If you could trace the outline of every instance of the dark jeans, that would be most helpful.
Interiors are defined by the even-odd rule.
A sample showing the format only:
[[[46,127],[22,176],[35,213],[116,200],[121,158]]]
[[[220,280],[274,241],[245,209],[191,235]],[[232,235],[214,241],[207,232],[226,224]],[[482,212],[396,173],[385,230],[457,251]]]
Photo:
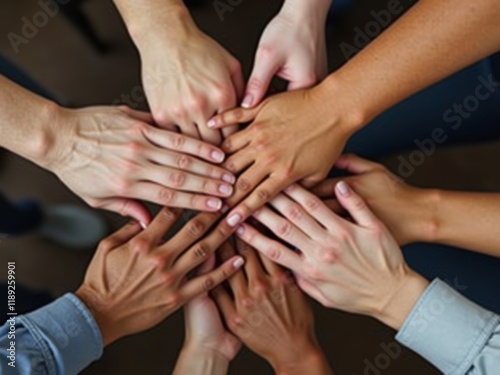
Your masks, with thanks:
[[[404,160],[416,169],[423,158],[431,158],[424,153],[435,147],[467,142],[475,142],[500,138],[500,53],[470,67],[435,85],[413,96],[382,115],[353,137],[346,148],[346,152],[351,152],[370,159],[374,159],[403,150],[414,150],[414,157]],[[413,244],[403,249],[407,260],[411,267],[430,279],[439,277],[447,281],[464,295],[483,306],[500,314],[500,259],[482,255],[451,247],[432,244]],[[403,168],[400,161],[400,177],[405,178],[409,168]],[[441,135],[438,139],[445,142],[430,141],[437,132]],[[419,148],[414,141],[420,144],[425,146]],[[463,105],[462,110],[454,105]],[[496,166],[496,159],[491,166]]]

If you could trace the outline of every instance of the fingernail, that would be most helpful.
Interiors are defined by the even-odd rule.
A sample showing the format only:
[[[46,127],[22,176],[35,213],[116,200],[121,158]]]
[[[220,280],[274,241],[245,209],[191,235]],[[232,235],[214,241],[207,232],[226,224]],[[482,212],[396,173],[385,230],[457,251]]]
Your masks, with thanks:
[[[211,158],[217,162],[222,162],[224,160],[225,156],[225,155],[222,151],[216,150],[211,153]]]
[[[220,209],[222,205],[222,201],[218,199],[208,199],[207,204],[208,207],[211,208],[216,209]]]
[[[230,216],[229,216],[227,220],[227,222],[229,225],[229,226],[233,227],[240,223],[240,222],[242,218],[240,214],[234,214]]]
[[[225,173],[227,174],[223,174],[222,179],[225,182],[232,184],[234,184],[236,180],[235,176]]]
[[[140,226],[144,229],[148,228],[147,227],[147,223],[146,225],[144,222],[139,222]]]
[[[220,185],[218,191],[219,189],[219,192],[225,195],[231,195],[233,191],[233,187],[229,185]]]
[[[336,187],[340,194],[345,197],[349,196],[350,192],[350,189],[346,182],[342,181],[338,183]]]
[[[216,118],[214,118],[210,119],[207,123],[207,126],[211,128],[215,127],[217,123],[218,122],[214,119]]]
[[[242,226],[239,226],[237,230],[236,231],[237,234],[241,236],[242,235],[244,234],[245,230],[246,229]]]
[[[247,109],[251,107],[253,100],[253,95],[251,94],[247,94],[244,98],[241,104],[241,108],[242,107]]]
[[[233,267],[235,268],[239,268],[244,265],[244,259],[240,257],[238,257],[233,263]]]

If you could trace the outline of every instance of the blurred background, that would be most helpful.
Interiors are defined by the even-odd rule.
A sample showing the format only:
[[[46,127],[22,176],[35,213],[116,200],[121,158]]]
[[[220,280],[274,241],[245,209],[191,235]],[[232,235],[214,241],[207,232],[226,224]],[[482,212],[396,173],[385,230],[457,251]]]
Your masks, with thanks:
[[[140,69],[138,55],[111,0],[72,1],[26,44],[20,44],[17,54],[6,36],[10,32],[20,33],[23,17],[31,18],[40,8],[35,0],[0,1],[0,52],[31,76],[63,104],[72,107],[116,103],[124,95],[131,95],[140,84]],[[434,374],[438,372],[414,354],[405,351],[386,368],[366,370],[383,351],[381,345],[393,342],[394,332],[371,319],[330,311],[315,305],[318,336],[337,375],[359,375]],[[93,254],[72,251],[43,240],[36,236],[28,236],[21,238],[0,238],[0,265],[10,261],[17,261],[17,282],[39,290],[49,290],[54,297],[75,290],[83,279],[84,271]],[[85,371],[86,375],[131,374],[167,374],[171,372],[183,339],[183,315],[179,313],[163,324],[148,332],[125,339],[106,349],[103,358]],[[498,190],[500,186],[500,176],[491,173],[500,148],[496,142],[440,149],[412,174],[408,181],[414,185],[457,189]],[[281,0],[244,0],[230,12],[226,12],[222,22],[211,0],[192,2],[192,13],[200,28],[216,39],[240,60],[248,78],[259,37],[266,24],[275,14],[281,5]],[[38,167],[3,151],[0,155],[0,186],[2,191],[12,198],[33,197],[46,204],[59,203],[83,204],[53,176]],[[353,1],[351,6],[338,8],[329,21],[328,32],[330,71],[345,63],[345,56],[340,46],[343,41],[352,45],[358,27],[363,28],[373,17],[369,11],[387,9],[387,0]],[[271,369],[261,360],[245,350],[235,360],[230,371],[234,374],[272,374]],[[110,225],[116,228],[123,223],[122,219],[114,215],[103,213]],[[145,98],[135,95],[133,101],[138,108],[147,109]],[[395,167],[395,156],[382,161],[390,167]],[[407,9],[414,1],[402,1]],[[2,280],[6,279],[6,270],[0,273]]]

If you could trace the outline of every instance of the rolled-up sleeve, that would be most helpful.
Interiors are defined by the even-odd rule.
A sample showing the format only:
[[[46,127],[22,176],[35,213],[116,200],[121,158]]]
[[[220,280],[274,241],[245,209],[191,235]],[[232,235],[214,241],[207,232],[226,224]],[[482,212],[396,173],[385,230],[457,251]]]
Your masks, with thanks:
[[[486,310],[465,298],[445,283],[435,279],[422,296],[397,334],[396,338],[399,342],[420,355],[447,375],[490,375],[500,373],[500,318],[495,314]]]
[[[67,294],[52,303],[29,314],[17,316],[0,328],[0,348],[4,354],[0,358],[0,374],[9,374],[36,375],[40,374],[57,375],[77,374],[102,355],[103,348],[101,334],[93,317],[84,304],[74,294]]]

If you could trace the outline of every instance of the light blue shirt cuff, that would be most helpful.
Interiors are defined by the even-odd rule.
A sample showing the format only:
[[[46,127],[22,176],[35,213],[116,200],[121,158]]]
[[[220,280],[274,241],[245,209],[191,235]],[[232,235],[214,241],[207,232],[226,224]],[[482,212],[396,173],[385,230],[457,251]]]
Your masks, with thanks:
[[[63,374],[76,374],[102,356],[103,348],[103,343],[100,331],[93,317],[85,305],[74,294],[67,294],[52,303],[24,316],[19,316],[19,321],[29,332],[40,348],[43,359],[50,373]]]
[[[500,322],[498,316],[468,300],[442,281],[435,279],[422,296],[403,325],[396,337],[397,341],[414,351],[430,362],[445,374],[450,375],[462,375],[468,372],[473,365],[474,361],[484,348]]]

